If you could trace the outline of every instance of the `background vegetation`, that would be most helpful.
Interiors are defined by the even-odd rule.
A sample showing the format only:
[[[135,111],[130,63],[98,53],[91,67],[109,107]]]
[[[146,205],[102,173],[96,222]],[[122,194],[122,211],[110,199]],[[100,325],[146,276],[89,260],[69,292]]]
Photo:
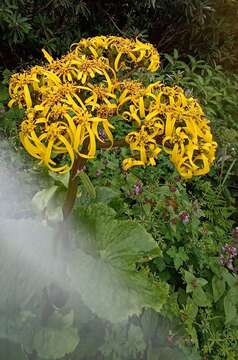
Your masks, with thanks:
[[[56,54],[60,55],[66,51],[71,43],[79,40],[82,36],[86,37],[98,34],[116,34],[142,37],[158,46],[160,52],[170,52],[176,47],[182,56],[190,55],[202,57],[211,63],[221,64],[227,68],[237,68],[237,51],[238,27],[236,19],[238,10],[238,4],[236,0],[129,0],[116,1],[95,0],[51,0],[44,2],[33,0],[2,0],[0,7],[1,48],[0,53],[1,62],[6,66],[14,67],[22,61],[27,62],[40,57],[41,46],[50,49]]]
[[[169,84],[178,84],[201,103],[210,121],[218,146],[216,161],[209,175],[184,182],[170,165],[166,156],[161,157],[156,168],[134,169],[129,174],[121,173],[120,164],[124,149],[98,153],[98,158],[88,164],[87,170],[95,189],[96,200],[88,188],[81,184],[74,217],[88,219],[83,206],[88,205],[92,218],[98,211],[120,223],[129,219],[144,227],[161,248],[161,254],[138,266],[143,273],[163,281],[169,288],[168,298],[159,316],[151,310],[134,317],[125,325],[114,325],[100,307],[93,314],[88,308],[86,319],[79,318],[79,308],[72,302],[66,308],[58,303],[53,289],[50,295],[51,304],[58,306],[57,319],[52,318],[47,331],[52,331],[55,322],[62,325],[62,332],[68,347],[57,354],[57,343],[42,345],[41,337],[38,333],[35,343],[40,358],[56,359],[61,358],[66,350],[73,351],[69,358],[68,354],[63,359],[129,359],[179,359],[236,360],[238,345],[238,282],[237,278],[238,266],[237,252],[238,246],[238,99],[237,48],[238,29],[236,19],[238,2],[230,0],[196,0],[100,1],[54,0],[46,2],[30,0],[3,0],[0,6],[1,74],[0,97],[1,177],[7,178],[10,189],[21,187],[19,198],[13,198],[10,207],[8,192],[1,199],[4,209],[0,218],[28,218],[32,216],[31,200],[37,191],[44,191],[33,200],[36,209],[43,210],[54,223],[57,214],[52,213],[52,206],[56,208],[53,195],[49,197],[49,188],[65,194],[65,179],[60,179],[39,169],[31,159],[21,151],[18,136],[18,126],[24,113],[16,109],[8,109],[8,79],[11,72],[43,60],[39,49],[43,47],[55,54],[60,55],[66,51],[71,43],[83,37],[104,34],[139,36],[156,44],[161,53],[162,67],[152,80],[160,79]],[[20,336],[30,314],[24,312],[24,318],[14,318],[15,333],[8,333],[10,340],[24,345],[26,349],[28,339]],[[1,339],[0,354],[1,358],[26,359],[21,347],[10,345]],[[69,308],[76,313],[73,326],[80,330],[81,341],[75,349],[78,339],[71,327],[72,321]],[[1,338],[7,338],[3,320],[0,329]],[[112,315],[117,316],[116,309],[112,303]],[[85,313],[85,304],[80,304],[81,310]],[[32,353],[30,359],[39,359]],[[148,75],[136,74],[137,78]]]

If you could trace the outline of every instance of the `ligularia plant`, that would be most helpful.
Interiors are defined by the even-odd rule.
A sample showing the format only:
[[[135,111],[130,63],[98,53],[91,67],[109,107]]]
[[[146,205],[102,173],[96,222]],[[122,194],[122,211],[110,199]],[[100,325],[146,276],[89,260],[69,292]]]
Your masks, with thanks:
[[[51,170],[62,174],[71,170],[77,159],[95,159],[97,149],[129,145],[132,156],[123,160],[122,166],[125,171],[134,166],[155,165],[161,151],[168,153],[172,162],[182,177],[187,178],[208,173],[215,156],[217,144],[214,142],[208,122],[201,107],[195,98],[187,97],[182,88],[166,86],[160,81],[146,85],[132,78],[136,71],[156,72],[160,64],[160,57],[153,45],[136,40],[112,36],[98,36],[82,40],[78,43],[71,46],[71,51],[60,59],[55,60],[44,49],[43,52],[48,62],[46,66],[35,66],[29,70],[11,77],[9,89],[11,98],[9,106],[15,105],[25,109],[25,118],[20,125],[20,139],[27,152]],[[124,139],[115,139],[120,121],[126,123],[126,133]]]
[[[119,219],[113,206],[117,207],[121,199],[116,194],[114,205],[106,202],[107,196],[100,198],[100,191],[104,192],[105,186],[95,188],[84,170],[86,161],[96,158],[97,150],[118,147],[127,147],[127,151],[123,151],[122,168],[126,171],[135,166],[155,166],[159,160],[160,153],[165,151],[181,176],[186,179],[208,173],[214,159],[217,145],[213,140],[208,120],[197,100],[188,96],[179,86],[168,86],[159,81],[151,82],[160,65],[160,56],[153,45],[136,40],[112,36],[96,36],[72,45],[69,53],[56,60],[46,51],[42,50],[48,64],[35,66],[24,72],[12,75],[9,85],[11,99],[9,105],[24,109],[25,116],[19,127],[20,141],[27,152],[52,172],[62,174],[70,172],[68,186],[64,177],[51,174],[56,182],[63,181],[65,186],[57,185],[39,191],[32,200],[44,214],[49,223],[42,226],[33,219],[21,219],[16,227],[11,221],[1,225],[3,232],[3,259],[2,284],[6,283],[6,268],[8,271],[8,291],[0,303],[0,311],[5,315],[1,331],[7,339],[18,341],[31,358],[52,359],[80,358],[100,356],[110,357],[113,353],[107,349],[107,326],[112,334],[112,324],[118,324],[119,346],[121,342],[121,323],[125,328],[125,333],[132,342],[133,356],[126,343],[125,354],[137,359],[145,353],[157,354],[157,348],[151,345],[154,332],[148,333],[147,329],[160,326],[155,317],[167,300],[170,292],[168,283],[150,268],[153,259],[162,259],[162,252],[157,241],[146,230],[142,225],[134,220]],[[184,227],[190,220],[188,214],[179,207],[172,220],[180,219]],[[85,334],[90,340],[93,356],[85,352]],[[142,183],[136,178],[133,197],[142,191]],[[80,182],[95,203],[77,191]],[[100,329],[100,340],[96,335],[96,343],[93,349],[94,329]],[[205,293],[200,306],[208,306]],[[13,299],[12,312],[6,311],[9,307],[9,299]],[[135,315],[138,320],[138,327],[131,323]],[[191,295],[190,299],[198,312],[198,307]],[[12,261],[9,267],[5,253]],[[168,309],[175,302],[168,300]],[[139,351],[135,350],[135,343],[139,344]],[[184,254],[180,267],[187,258]],[[27,334],[22,335],[22,329],[27,329]],[[199,297],[204,291],[200,285]],[[82,337],[82,349],[79,336],[81,331]],[[194,280],[195,275],[186,271]],[[66,221],[72,213],[72,221]],[[118,349],[117,338],[113,342]],[[80,316],[86,310],[82,321]],[[204,278],[202,286],[208,282]],[[105,342],[104,351],[101,340]],[[130,334],[131,324],[134,328]],[[148,344],[144,340],[145,333]],[[148,326],[153,318],[153,324]]]

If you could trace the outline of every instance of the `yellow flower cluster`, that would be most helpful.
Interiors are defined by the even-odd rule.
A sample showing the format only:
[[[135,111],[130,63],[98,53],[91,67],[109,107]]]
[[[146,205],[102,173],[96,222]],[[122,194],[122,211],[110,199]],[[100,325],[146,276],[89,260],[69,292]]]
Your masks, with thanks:
[[[186,97],[182,89],[178,87],[168,87],[159,82],[146,86],[128,76],[136,69],[142,68],[154,73],[159,67],[160,58],[156,49],[150,44],[136,40],[112,36],[97,36],[92,38],[84,39],[71,47],[71,51],[60,59],[54,59],[43,49],[44,55],[48,62],[46,66],[36,66],[29,70],[11,77],[9,87],[10,99],[9,106],[16,105],[25,109],[25,117],[20,126],[20,140],[29,154],[38,159],[52,171],[63,173],[71,169],[77,156],[90,159],[96,157],[96,150],[104,141],[112,147],[116,131],[116,123],[122,121],[131,126],[131,131],[125,135],[125,141],[130,147],[133,157],[123,160],[123,168],[126,170],[135,165],[155,165],[157,157],[162,150],[169,154],[179,173],[186,178],[207,173],[215,157],[216,144],[213,140],[208,123],[201,108],[195,99]]]
[[[131,150],[139,152],[139,160],[134,158],[126,159],[123,164],[125,169],[135,165],[141,165],[145,164],[156,165],[155,160],[162,149],[170,155],[170,160],[176,167],[181,176],[185,178],[190,178],[195,175],[203,175],[208,173],[211,165],[215,158],[215,154],[217,145],[213,140],[209,125],[199,104],[193,97],[187,98],[181,88],[177,87],[169,87],[158,82],[146,88],[144,93],[130,99],[131,104],[128,111],[121,113],[132,121],[135,121],[139,128],[138,131],[131,132],[126,137],[126,141],[130,146]]]

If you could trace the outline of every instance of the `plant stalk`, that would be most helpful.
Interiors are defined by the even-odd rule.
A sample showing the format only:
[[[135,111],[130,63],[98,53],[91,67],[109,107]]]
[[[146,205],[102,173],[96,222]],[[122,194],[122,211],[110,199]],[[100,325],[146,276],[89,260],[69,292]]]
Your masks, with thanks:
[[[73,208],[76,199],[78,186],[78,181],[77,172],[82,171],[86,163],[87,159],[78,155],[74,163],[71,171],[68,185],[68,189],[64,203],[63,208],[63,216],[65,221],[69,216]],[[110,142],[106,142],[98,143],[97,145],[97,149],[105,149],[113,147],[113,148],[118,147],[122,147],[126,145],[126,143],[124,139],[120,139],[122,140],[118,140],[114,141],[113,146],[112,146]],[[85,153],[88,147],[89,143],[89,139],[87,139],[84,143],[82,148],[82,152]]]
[[[83,169],[87,160],[87,159],[80,156],[78,156],[74,163],[74,164],[71,171],[68,185],[68,189],[63,207],[63,212],[64,220],[66,220],[70,214],[73,208],[76,199],[78,186],[78,182],[77,173]]]

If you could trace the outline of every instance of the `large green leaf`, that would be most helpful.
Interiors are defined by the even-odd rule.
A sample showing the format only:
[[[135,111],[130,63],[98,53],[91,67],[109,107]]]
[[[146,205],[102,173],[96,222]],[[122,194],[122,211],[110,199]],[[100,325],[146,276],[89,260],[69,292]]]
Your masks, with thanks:
[[[35,194],[32,200],[32,202],[34,206],[39,212],[43,212],[44,210],[45,216],[48,220],[49,221],[53,223],[58,223],[63,221],[63,213],[62,208],[65,195],[65,187],[55,185],[48,188],[40,191]]]
[[[71,360],[88,360],[97,358],[97,353],[100,347],[104,344],[105,328],[105,323],[99,319],[95,319],[86,323],[81,327],[81,318],[79,323],[80,331],[80,342],[77,348],[74,352],[70,359]]]
[[[143,333],[140,327],[133,324],[128,325],[127,322],[114,325],[110,328],[105,330],[106,332],[104,340],[104,344],[100,347],[100,351],[103,355],[103,359],[108,360],[114,359],[117,360],[125,360],[129,359],[131,360],[141,358],[141,356],[144,352],[146,348],[146,344],[143,337]]]
[[[96,196],[97,202],[104,202],[102,203],[107,204],[109,203],[114,199],[119,197],[120,196],[120,192],[118,189],[116,192],[116,190],[109,187],[103,186],[99,186],[101,187],[96,187]]]
[[[31,312],[27,311],[21,311],[17,312],[13,312],[12,314],[6,313],[0,315],[0,338],[9,340],[11,343],[15,343],[22,344],[27,351],[32,352],[32,344],[34,333],[39,329],[41,325],[39,319],[37,319],[36,315]]]
[[[79,229],[76,233],[76,241],[78,248],[74,251],[70,264],[70,270],[73,286],[81,295],[83,300],[91,310],[101,317],[113,322],[120,321],[135,313],[139,313],[142,307],[152,307],[159,311],[166,299],[168,291],[167,285],[151,279],[145,271],[137,271],[136,264],[148,257],[157,256],[160,252],[156,243],[143,227],[134,222],[126,221],[119,221],[114,219],[115,213],[110,209],[102,205],[97,204],[85,211],[81,212],[78,221]]]
[[[58,190],[58,186],[54,185],[49,188],[38,191],[34,196],[32,200],[33,205],[40,211],[44,211],[48,204],[52,199],[55,195],[56,191]]]
[[[34,337],[32,343],[32,349],[37,352],[38,356],[42,359],[60,359],[66,354],[72,353],[75,349],[79,342],[79,338],[78,329],[74,325],[74,313],[72,309],[67,311],[65,310],[55,310],[53,314],[49,317],[47,322],[47,326],[41,327],[35,332]]]
[[[74,320],[74,314],[73,310],[65,311],[67,310],[55,310],[53,314],[49,317],[47,322],[47,326],[41,327],[35,332],[33,340],[32,349],[37,352],[38,356],[42,359],[50,359],[50,360],[63,358],[62,357],[66,354],[72,353],[75,349],[79,342],[79,338],[78,329],[73,326]]]
[[[147,309],[143,311],[140,321],[141,321],[141,325],[143,332],[145,338],[147,342],[156,335],[158,329],[159,323],[159,317],[157,313],[152,309]]]
[[[193,294],[193,300],[197,306],[206,307],[206,306],[210,306],[210,302],[205,291],[200,287],[198,287],[194,289]]]
[[[72,327],[66,327],[59,329],[46,327],[48,328],[41,328],[36,334],[34,338],[34,347],[38,355],[43,359],[60,359],[66,354],[73,352],[79,342],[79,338],[77,329]]]
[[[212,281],[212,285],[214,301],[216,302],[221,298],[225,291],[226,285],[225,280],[222,278],[216,277],[218,276],[213,276]]]
[[[224,297],[224,305],[225,317],[226,321],[224,322],[227,324],[229,324],[233,321],[237,319],[237,309],[236,307],[231,300],[230,295],[229,297],[228,295]]]

